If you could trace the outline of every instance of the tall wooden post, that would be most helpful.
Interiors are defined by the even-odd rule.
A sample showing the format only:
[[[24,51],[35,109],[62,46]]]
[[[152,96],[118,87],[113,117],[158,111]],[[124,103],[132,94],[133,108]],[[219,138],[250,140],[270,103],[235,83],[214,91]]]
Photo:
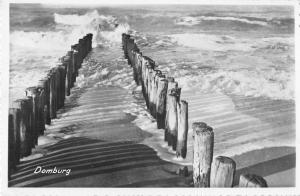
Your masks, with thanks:
[[[176,153],[177,157],[180,156],[183,158],[187,157],[186,156],[187,150],[187,144],[188,126],[188,104],[186,101],[182,100],[177,105],[178,127],[178,129],[177,144]]]
[[[162,74],[160,70],[154,70],[154,74],[152,80],[151,79],[152,84],[150,85],[152,86],[151,91],[150,109],[150,113],[151,113],[153,117],[156,117],[156,107],[157,93],[157,89],[158,79]]]
[[[39,81],[39,85],[43,87],[44,89],[44,114],[45,112],[44,120],[45,124],[46,124],[50,125],[51,123],[50,110],[50,79],[48,76],[44,78]]]
[[[150,92],[150,78],[153,71],[153,70],[150,65],[147,64],[147,67],[145,77],[146,77],[145,80],[145,85],[146,99],[145,97],[147,107],[149,110],[150,100],[149,102]]]
[[[166,100],[166,109],[165,126],[165,141],[168,141],[168,145],[171,145],[169,137],[170,135],[170,128],[169,121],[170,111],[169,111],[171,106],[169,106],[171,102],[170,97],[171,91],[177,89],[178,84],[176,83],[178,82],[174,82],[168,81],[167,95]],[[176,108],[176,105],[175,106]]]
[[[156,112],[157,128],[160,129],[164,129],[165,127],[166,109],[166,100],[167,94],[168,82],[165,78],[161,77],[160,77],[158,81],[157,97],[156,108]]]
[[[148,85],[148,89],[147,87],[148,91],[148,103],[149,101],[148,106],[149,111],[150,109],[150,107],[152,106],[149,106],[153,103],[151,103],[152,97],[151,99],[152,94],[151,96],[152,88],[152,81],[154,73],[154,70],[150,69],[149,68],[148,77],[148,83],[147,81]]]
[[[56,76],[55,76],[56,74],[53,69],[48,73],[50,84],[50,115],[51,119],[57,118],[56,117],[56,96],[57,98],[56,91],[57,93],[56,88],[56,82],[55,80]]]
[[[20,135],[20,156],[23,157],[27,156],[31,154],[31,149],[33,145],[33,141],[32,126],[33,125],[32,118],[32,111],[31,113],[32,107],[32,99],[31,97],[27,97],[25,98],[16,100],[14,104],[17,105],[14,107],[19,108],[20,108]]]
[[[266,182],[265,179],[260,176],[253,174],[243,174],[240,176],[239,183],[239,187],[268,187]]]
[[[141,72],[141,80],[142,90],[143,96],[146,102],[147,105],[146,94],[146,79],[147,69],[147,65],[145,60],[143,56],[141,54],[140,56]]]
[[[71,46],[71,48],[73,52],[74,58],[73,60],[74,64],[75,79],[76,81],[76,76],[78,76],[79,62],[79,53],[78,49],[79,45],[77,44],[75,44]]]
[[[9,111],[9,130],[8,137],[9,135],[8,144],[8,163],[9,161],[8,168],[8,176],[10,180],[10,178],[11,172],[16,169],[16,165],[19,163],[20,157],[20,131],[19,133],[20,125],[20,109],[18,108],[10,108]]]
[[[74,86],[74,82],[73,73],[74,72],[73,69],[74,68],[73,61],[73,51],[68,51],[67,54],[69,62],[69,68],[68,72],[69,76],[69,81],[70,83],[69,88],[72,88]]]
[[[62,58],[63,65],[65,66],[66,77],[65,82],[65,94],[66,92],[65,96],[69,96],[70,95],[71,83],[71,77],[70,62],[70,58],[68,55]]]
[[[79,45],[78,49],[79,55],[79,68],[81,68],[81,65],[83,61],[84,57],[83,41],[83,40],[84,39],[79,39],[79,43],[78,41]]]
[[[210,185],[210,180],[211,164],[213,156],[214,136],[213,130],[211,127],[207,126],[203,128],[204,127],[200,127],[198,124],[194,124],[196,125],[193,125],[194,131],[194,153],[193,159],[194,157],[193,164],[193,176],[194,186],[197,187],[209,187]]]
[[[192,136],[193,140],[195,136],[195,130],[199,129],[199,128],[203,129],[208,126],[207,125],[207,124],[203,122],[194,122],[192,125],[192,129],[193,131]]]
[[[174,150],[176,150],[177,142],[178,120],[177,113],[178,95],[175,88],[174,88],[168,96],[168,101],[169,99],[167,111],[168,111],[167,122],[168,120],[168,127],[166,127],[167,130],[169,134],[168,141],[168,145],[173,147],[171,148]]]
[[[136,61],[137,66],[138,78],[139,84],[142,85],[143,88],[143,76],[142,61],[142,54],[141,52],[137,52]]]
[[[211,173],[210,180],[210,187],[231,187],[233,186],[233,182],[235,170],[236,168],[236,164],[231,158],[223,156],[219,156],[215,158],[214,159],[212,163]]]
[[[57,71],[59,76],[59,80],[57,81],[58,83],[58,109],[62,108],[64,106],[65,96],[66,92],[65,91],[66,75],[65,68],[64,64],[59,64],[57,67]]]
[[[39,123],[40,125],[39,106],[39,92],[37,87],[28,87],[30,88],[26,88],[26,96],[31,97],[32,103],[32,107],[30,108],[32,113],[32,121],[33,123],[31,128],[32,136],[34,144],[33,146],[37,144],[38,138],[39,132],[40,134],[40,130]]]
[[[46,121],[46,109],[45,111],[46,103],[46,97],[44,84],[39,81],[38,86],[37,84],[37,89],[39,97],[38,104],[39,102],[38,109],[38,115],[39,121],[38,119],[39,135],[45,134],[44,133]]]

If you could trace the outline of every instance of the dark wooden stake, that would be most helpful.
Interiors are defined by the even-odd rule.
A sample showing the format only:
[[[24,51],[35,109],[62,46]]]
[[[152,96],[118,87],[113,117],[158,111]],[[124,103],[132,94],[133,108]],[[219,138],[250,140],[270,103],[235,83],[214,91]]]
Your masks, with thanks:
[[[195,124],[194,126],[193,124],[194,132],[194,153],[193,160],[193,176],[194,186],[197,187],[209,187],[210,185],[210,178],[211,164],[213,156],[214,137],[214,133],[212,128],[208,126],[204,127],[201,127],[197,125],[199,124]]]
[[[176,153],[177,157],[180,156],[183,158],[187,157],[186,156],[187,150],[187,144],[188,126],[188,104],[186,101],[182,100],[181,100],[177,106],[178,125],[178,129],[177,144]]]

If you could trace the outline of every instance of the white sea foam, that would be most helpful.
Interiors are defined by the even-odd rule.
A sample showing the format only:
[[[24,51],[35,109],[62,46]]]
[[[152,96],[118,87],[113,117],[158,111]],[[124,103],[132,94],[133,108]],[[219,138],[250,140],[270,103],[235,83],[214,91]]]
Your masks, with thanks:
[[[226,63],[226,66],[220,65],[215,69],[209,65],[203,69],[200,65],[198,71],[196,64],[192,67],[186,67],[178,69],[180,63],[171,62],[163,67],[165,70],[175,76],[184,89],[190,89],[199,86],[203,91],[220,92],[225,92],[254,97],[265,96],[274,99],[286,99],[284,100],[294,99],[294,74],[293,61],[289,62],[293,57],[293,38],[287,37],[273,37],[257,39],[245,38],[237,38],[230,36],[213,35],[203,34],[176,34],[168,36],[179,45],[199,49],[210,53],[211,58],[214,58],[214,55],[219,53],[223,55],[231,54],[227,61],[221,61],[217,63]],[[263,59],[250,62],[254,60],[251,56],[257,52],[261,55],[275,55],[278,60],[286,63],[279,66]],[[232,52],[238,52],[238,56],[234,56]],[[231,60],[236,58],[236,61]],[[243,53],[245,57],[243,58]],[[280,68],[281,66],[285,68]]]
[[[241,37],[238,41],[236,38],[229,36],[221,36],[205,34],[195,34],[188,33],[184,34],[176,34],[170,35],[170,36],[174,42],[176,42],[180,45],[196,48],[201,50],[218,51],[234,50],[241,51],[254,50],[251,47],[253,43],[253,41],[246,39],[241,39]]]
[[[10,101],[23,97],[25,88],[36,84],[46,73],[50,68],[55,66],[59,58],[65,55],[72,45],[78,43],[78,40],[88,33],[93,33],[93,47],[99,44],[108,45],[121,42],[121,34],[128,31],[130,25],[126,24],[117,24],[118,22],[115,17],[108,15],[107,16],[101,15],[96,11],[92,11],[82,15],[68,15],[54,14],[54,19],[57,25],[57,31],[37,32],[13,31],[10,35],[10,65],[11,71],[10,76]]]
[[[224,17],[218,16],[199,16],[195,17],[189,16],[185,16],[183,17],[178,18],[175,20],[175,24],[180,25],[192,26],[195,25],[199,24],[203,21],[218,21],[216,20],[225,21],[232,21],[244,23],[251,24],[259,25],[264,26],[268,25],[268,23],[264,21],[254,20],[250,20],[245,18],[241,18],[229,16],[222,16]]]
[[[177,81],[178,81],[183,90],[190,90],[195,88],[199,88],[203,92],[222,92],[231,93],[239,95],[250,96],[256,97],[263,96],[268,97],[272,99],[277,99],[290,100],[294,99],[294,75],[282,70],[278,70],[272,69],[270,70],[240,70],[236,71],[228,70],[222,70],[206,72],[205,73],[201,72],[196,76],[184,76],[184,75],[177,77]]]
[[[55,13],[54,16],[54,20],[57,24],[74,25],[80,25],[80,26],[84,25],[88,25],[92,23],[98,22],[107,21],[107,23],[114,23],[116,22],[116,18],[112,16],[109,16],[99,15],[98,11],[95,10],[87,13],[83,15],[74,14],[70,15],[63,15]]]

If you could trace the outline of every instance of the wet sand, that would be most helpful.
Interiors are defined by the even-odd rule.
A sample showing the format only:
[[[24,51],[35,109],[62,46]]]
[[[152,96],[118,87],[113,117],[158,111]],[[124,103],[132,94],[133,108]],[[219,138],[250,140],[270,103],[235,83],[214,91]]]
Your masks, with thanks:
[[[65,107],[59,112],[58,117],[39,139],[39,145],[34,151],[33,155],[24,159],[10,182],[10,186],[41,186],[64,187],[181,187],[191,186],[191,175],[187,178],[180,177],[174,173],[182,165],[188,165],[191,172],[193,142],[190,128],[188,139],[188,151],[186,160],[176,159],[174,152],[170,151],[163,140],[164,131],[155,129],[156,124],[145,109],[145,104],[140,92],[133,82],[131,69],[121,56],[122,52],[120,48],[113,48],[107,51],[96,47],[89,58],[88,63],[82,67],[80,76],[77,80],[77,86],[72,91],[72,95],[67,100]],[[295,186],[295,119],[294,103],[286,101],[274,101],[261,98],[248,98],[218,93],[202,93],[198,91],[187,91],[183,89],[181,98],[187,100],[189,104],[189,125],[196,121],[203,121],[214,128],[215,136],[214,156],[222,155],[231,157],[237,162],[237,174],[250,172],[262,175],[267,181],[269,186]],[[37,165],[48,167],[73,168],[69,176],[60,175],[34,174],[34,170]]]
[[[78,83],[81,87],[74,88],[63,109],[59,111],[58,118],[54,120],[50,126],[48,126],[44,136],[39,137],[39,146],[34,150],[32,155],[23,159],[16,173],[12,175],[12,179],[9,183],[9,186],[23,186],[32,187],[41,186],[64,187],[108,187],[131,186],[187,186],[186,179],[176,175],[176,171],[180,166],[176,164],[161,160],[153,149],[140,143],[146,138],[152,136],[151,134],[142,130],[131,122],[137,117],[123,111],[128,109],[128,103],[138,102],[132,95],[131,91],[120,87],[116,85],[101,85],[96,83],[100,80],[89,80],[89,83],[84,83],[84,79],[78,79]],[[51,169],[55,167],[62,169],[71,169],[70,175],[60,174],[49,174],[33,173],[37,166],[47,169]],[[87,65],[81,70],[87,79],[95,73],[83,69],[93,69]],[[118,64],[131,71],[124,59]],[[96,59],[101,49],[97,49],[95,53]],[[108,67],[112,70],[117,70],[117,67]],[[122,54],[120,48],[118,55]],[[105,63],[105,58],[100,61]]]

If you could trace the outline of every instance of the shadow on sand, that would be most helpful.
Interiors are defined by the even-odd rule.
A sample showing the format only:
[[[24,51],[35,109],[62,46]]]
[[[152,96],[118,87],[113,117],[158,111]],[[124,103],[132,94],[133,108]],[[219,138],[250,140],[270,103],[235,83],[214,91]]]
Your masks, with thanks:
[[[21,162],[18,166],[16,171],[9,182],[9,186],[24,186],[29,187],[46,186],[55,183],[62,182],[67,180],[79,178],[124,170],[129,170],[138,168],[152,166],[150,167],[156,166],[161,168],[169,163],[160,159],[155,151],[151,148],[145,145],[136,143],[130,141],[108,142],[80,137],[76,137],[63,140],[46,148],[49,152],[43,157],[28,161]],[[62,174],[34,173],[35,169],[39,166],[45,169],[52,169],[55,167],[58,169],[72,169],[69,175]],[[176,177],[176,173],[172,174]]]

